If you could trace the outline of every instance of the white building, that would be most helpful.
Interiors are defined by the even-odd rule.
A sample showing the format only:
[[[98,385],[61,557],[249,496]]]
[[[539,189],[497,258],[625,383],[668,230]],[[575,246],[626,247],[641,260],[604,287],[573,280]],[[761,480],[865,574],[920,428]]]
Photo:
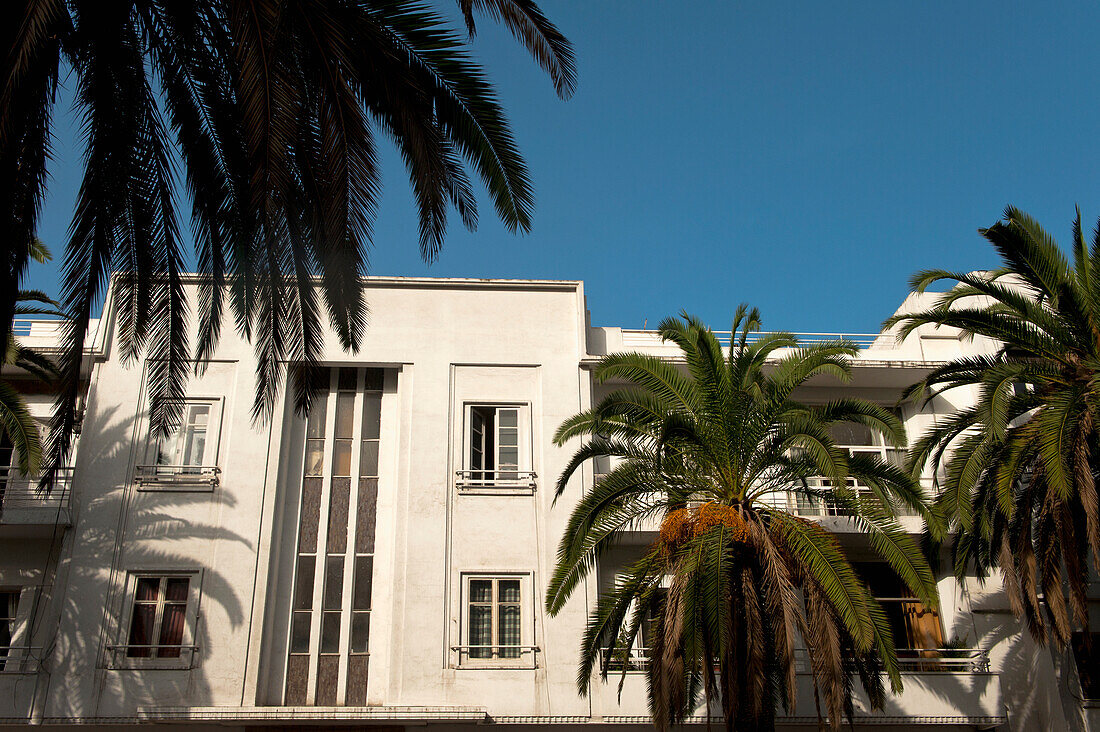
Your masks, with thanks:
[[[331,336],[324,357],[331,366],[330,390],[306,423],[282,400],[269,427],[251,421],[254,361],[251,346],[226,328],[215,359],[189,384],[183,422],[173,438],[160,444],[147,438],[146,364],[122,364],[110,306],[97,326],[87,360],[87,403],[70,482],[59,492],[42,497],[12,472],[3,488],[0,525],[0,722],[113,727],[147,720],[180,727],[345,726],[350,724],[468,728],[486,724],[526,730],[545,723],[630,730],[647,723],[642,648],[618,664],[628,666],[620,699],[618,673],[583,699],[575,689],[578,648],[588,607],[626,559],[655,536],[639,529],[553,620],[543,612],[543,594],[572,505],[594,478],[588,465],[554,506],[551,487],[575,446],[556,449],[549,438],[561,422],[602,395],[589,379],[590,367],[601,355],[626,349],[676,356],[653,332],[589,326],[581,282],[370,278],[366,292],[372,320],[359,355],[350,357]],[[1090,712],[1072,654],[1037,649],[1021,631],[995,581],[956,583],[945,563],[940,569],[941,610],[936,614],[885,585],[878,590],[897,623],[906,690],[879,713],[860,715],[857,726],[983,729],[1085,729]],[[902,389],[951,356],[990,347],[941,332],[921,332],[900,344],[891,333],[864,338],[851,384],[815,380],[801,396],[807,401],[823,401],[843,391],[893,407]],[[791,505],[835,528],[858,561],[863,539],[826,506]],[[57,332],[49,322],[21,322],[16,329],[25,345],[56,347]],[[817,722],[807,674],[799,706],[781,727],[812,729]],[[876,435],[850,430],[851,448],[893,457]],[[913,436],[937,415],[906,407],[902,417]],[[26,384],[34,414],[46,418],[51,398]],[[938,398],[931,407],[944,413],[953,406]]]

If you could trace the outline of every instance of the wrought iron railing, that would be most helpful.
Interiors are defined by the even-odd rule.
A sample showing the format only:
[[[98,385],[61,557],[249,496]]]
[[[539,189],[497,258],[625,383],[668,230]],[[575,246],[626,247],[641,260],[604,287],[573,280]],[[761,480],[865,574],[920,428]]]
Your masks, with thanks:
[[[456,484],[461,488],[496,488],[519,487],[534,488],[536,484],[537,474],[533,471],[507,469],[483,470],[456,470]]]
[[[106,646],[107,654],[107,669],[189,669],[194,667],[199,649],[196,645],[162,644],[111,644]]]
[[[450,650],[457,654],[457,663],[459,667],[482,666],[510,666],[521,665],[533,667],[537,667],[537,655],[541,650],[538,646],[530,645],[453,645]]]
[[[207,485],[214,488],[219,484],[221,471],[218,466],[174,465],[158,465],[138,465],[135,469],[135,482],[142,487],[169,489],[174,486],[184,486]]]
[[[71,491],[73,470],[70,466],[59,469],[52,485],[47,489],[40,488],[40,478],[36,476],[24,476],[17,468],[0,469],[0,521],[4,521],[4,516],[20,509],[58,509],[68,507]]]
[[[984,673],[990,671],[990,662],[987,650],[979,648],[928,648],[926,649],[896,649],[900,669],[902,673]],[[601,659],[609,671],[645,671],[649,665],[650,649],[637,647],[629,649],[617,648],[609,654],[609,649],[603,649]],[[811,669],[805,649],[797,649],[795,657],[796,670],[801,673],[811,673]]]

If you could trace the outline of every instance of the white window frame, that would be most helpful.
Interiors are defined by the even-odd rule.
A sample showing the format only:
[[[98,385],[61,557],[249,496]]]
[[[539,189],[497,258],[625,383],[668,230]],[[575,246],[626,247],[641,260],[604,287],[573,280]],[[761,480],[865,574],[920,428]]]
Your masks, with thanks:
[[[194,569],[180,570],[150,569],[146,570],[133,570],[127,573],[122,608],[118,616],[120,620],[117,630],[116,643],[107,645],[105,667],[113,670],[142,669],[183,670],[191,669],[197,664],[199,649],[196,643],[202,580],[202,570]],[[156,578],[161,582],[158,591],[158,611],[151,640],[157,638],[163,617],[164,592],[165,580],[172,578],[185,578],[189,580],[182,635],[179,646],[180,650],[178,657],[158,657],[154,653],[147,657],[128,656],[131,627],[133,619],[138,581],[147,578]]]
[[[537,476],[532,467],[532,424],[530,403],[517,402],[468,401],[463,403],[461,469],[457,471],[457,484],[460,491],[469,493],[486,492],[492,493],[511,492],[531,493],[534,489]],[[484,461],[479,468],[473,464],[472,453],[475,449],[474,432],[475,410],[494,410],[492,444],[493,463],[491,468],[485,468]],[[517,416],[516,421],[517,463],[515,468],[500,469],[501,437],[502,430],[510,429],[501,425],[500,412],[514,409]]]
[[[224,396],[189,396],[181,400],[183,408],[180,428],[185,425],[191,406],[208,405],[210,409],[207,425],[203,459],[201,465],[158,465],[158,457],[161,440],[148,429],[143,462],[135,469],[135,481],[141,491],[212,491],[220,482],[219,454],[224,401]],[[176,439],[181,439],[178,430]]]
[[[534,587],[531,573],[519,572],[468,572],[461,574],[461,587],[459,602],[459,641],[451,647],[456,669],[537,669],[539,649],[534,643]],[[473,658],[470,652],[470,613],[471,583],[478,580],[493,581],[493,635],[498,631],[498,619],[496,612],[498,585],[499,581],[518,581],[520,589],[520,642],[518,646],[500,646],[496,648],[517,648],[516,657],[500,657],[495,651],[490,658]]]

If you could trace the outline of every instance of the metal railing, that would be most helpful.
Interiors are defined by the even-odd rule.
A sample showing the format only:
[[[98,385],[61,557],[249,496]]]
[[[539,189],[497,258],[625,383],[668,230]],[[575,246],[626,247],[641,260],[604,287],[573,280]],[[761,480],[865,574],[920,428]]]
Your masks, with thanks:
[[[896,348],[897,339],[894,333],[790,333],[797,339],[799,346],[818,345],[843,340],[851,343],[862,349]],[[622,329],[623,347],[654,345],[660,342],[658,331],[645,329]],[[721,345],[728,347],[733,339],[739,341],[740,334],[735,338],[730,331],[717,331],[712,331]],[[763,338],[773,334],[770,332],[749,333],[747,342],[751,344],[759,341]]]
[[[42,647],[34,646],[0,646],[0,674],[28,675],[37,673],[41,666]]]
[[[148,486],[167,489],[177,485],[183,486],[206,485],[213,487],[219,486],[221,469],[217,466],[173,465],[139,465],[135,467],[135,481],[140,487]]]
[[[516,487],[535,488],[537,475],[535,471],[529,471],[506,469],[497,469],[493,470],[456,470],[456,485],[461,488],[501,488]]]
[[[457,654],[457,667],[494,667],[498,666],[513,667],[523,663],[525,668],[537,668],[537,655],[541,650],[539,646],[528,645],[452,645],[450,650]],[[525,665],[529,656],[529,665]]]
[[[900,669],[902,673],[987,673],[990,669],[990,662],[987,650],[979,648],[929,648],[913,649],[896,649]],[[618,648],[608,657],[609,649],[602,649],[601,660],[609,671],[645,671],[649,664],[650,648],[636,647],[630,649]],[[795,651],[796,672],[812,673],[806,650],[800,648]]]
[[[47,490],[39,489],[39,476],[23,476],[17,468],[0,469],[0,522],[10,511],[24,509],[57,509],[67,507],[70,499],[73,473],[73,467],[59,468],[54,484]]]
[[[199,647],[195,645],[161,644],[110,644],[106,646],[108,656],[106,668],[119,670],[132,669],[190,669],[194,666]]]

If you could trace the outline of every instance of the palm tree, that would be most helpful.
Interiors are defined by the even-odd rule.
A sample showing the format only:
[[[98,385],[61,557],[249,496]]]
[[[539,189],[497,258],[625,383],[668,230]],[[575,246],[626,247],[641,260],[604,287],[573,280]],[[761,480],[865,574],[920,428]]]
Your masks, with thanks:
[[[570,44],[532,0],[456,0],[466,27],[463,34],[423,0],[11,0],[0,9],[4,54],[0,75],[0,201],[8,247],[0,271],[0,335],[6,336],[43,198],[58,78],[68,66],[82,120],[85,167],[66,252],[62,302],[71,322],[60,366],[63,384],[52,429],[51,460],[66,452],[75,425],[79,369],[89,317],[102,298],[108,274],[115,269],[120,346],[126,359],[149,350],[152,426],[164,433],[177,418],[187,369],[214,352],[227,307],[240,333],[254,342],[258,357],[254,416],[269,417],[287,361],[297,364],[296,407],[305,411],[317,385],[317,364],[326,317],[345,349],[358,349],[367,319],[360,287],[381,183],[377,152],[378,136],[394,141],[407,167],[419,213],[421,254],[430,261],[442,245],[450,209],[472,230],[478,215],[468,168],[484,181],[497,214],[511,231],[528,231],[534,199],[527,171],[492,86],[467,51],[478,14],[503,23],[548,74],[563,99],[575,89],[574,60]],[[199,282],[197,347],[191,350],[182,272],[185,263],[173,181],[178,161],[184,173]]]
[[[871,547],[926,604],[936,605],[935,578],[912,537],[902,531],[892,514],[903,506],[924,511],[921,489],[904,471],[866,456],[848,456],[830,437],[831,426],[851,421],[882,432],[893,444],[905,442],[903,427],[892,412],[856,398],[811,406],[792,399],[793,391],[818,374],[847,379],[855,347],[843,341],[800,348],[790,333],[751,335],[760,328],[758,312],[740,307],[733,324],[734,338],[726,358],[715,335],[695,318],[667,319],[660,326],[661,337],[678,345],[687,369],[655,356],[628,352],[604,357],[594,371],[596,381],[625,380],[629,385],[611,392],[598,405],[565,421],[554,436],[559,446],[576,437],[587,438],[557,481],[557,497],[586,459],[616,457],[616,466],[583,495],[570,517],[546,599],[548,613],[557,614],[582,579],[596,568],[602,555],[646,519],[661,519],[659,537],[598,602],[585,631],[577,680],[580,691],[586,694],[596,665],[605,679],[618,649],[634,645],[647,617],[655,618],[648,675],[650,713],[660,730],[685,719],[701,699],[719,701],[728,730],[772,728],[778,702],[790,711],[795,705],[796,640],[805,645],[816,693],[834,730],[852,713],[853,677],[857,676],[875,704],[884,702],[883,671],[896,692],[902,684],[887,618],[830,531],[788,510],[788,491],[811,501],[827,500],[842,508],[869,537]],[[858,497],[845,480],[855,476],[868,492]],[[823,475],[834,489],[815,487]]]
[[[41,441],[37,424],[28,411],[24,398],[16,386],[6,379],[0,379],[0,433],[6,436],[14,448],[17,460],[17,468],[23,476],[34,475],[39,469],[42,456]],[[59,374],[53,362],[48,358],[18,343],[13,332],[9,329],[3,361],[3,365],[16,367],[47,384],[54,384]],[[14,315],[42,315],[59,316],[55,302],[40,291],[21,291],[17,294]],[[51,259],[48,249],[36,239],[31,243],[30,256],[40,264]]]
[[[1008,206],[1003,220],[981,231],[1001,256],[1002,266],[995,271],[964,273],[933,270],[916,273],[911,283],[918,293],[943,280],[958,283],[922,312],[890,318],[886,326],[899,325],[902,337],[925,325],[955,327],[966,337],[984,336],[997,344],[990,354],[957,359],[937,368],[910,390],[911,396],[928,398],[965,386],[977,393],[975,405],[958,411],[926,433],[912,448],[909,467],[917,472],[927,464],[946,477],[933,507],[942,527],[935,538],[949,541],[960,578],[972,567],[982,574],[997,565],[1013,607],[1039,642],[1051,638],[1062,647],[1077,626],[1088,628],[1086,593],[1090,570],[1100,567],[1100,513],[1096,484],[1100,414],[1100,227],[1089,246],[1082,230],[1079,209],[1073,227],[1073,263],[1069,262],[1055,241],[1027,214]]]

